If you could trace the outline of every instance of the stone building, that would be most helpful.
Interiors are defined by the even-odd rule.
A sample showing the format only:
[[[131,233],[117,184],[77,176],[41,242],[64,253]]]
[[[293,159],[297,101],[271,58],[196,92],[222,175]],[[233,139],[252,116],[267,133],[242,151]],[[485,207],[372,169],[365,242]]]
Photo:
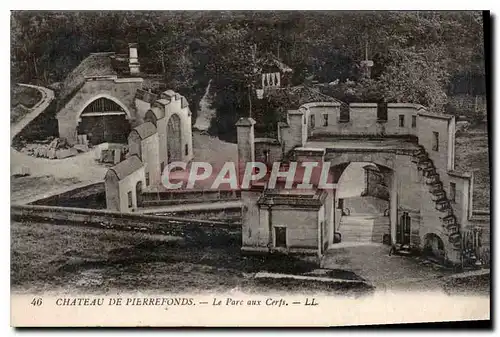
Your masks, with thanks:
[[[109,52],[92,54],[70,73],[63,83],[61,92],[58,98],[58,112],[56,116],[59,130],[59,137],[64,138],[71,144],[75,144],[84,139],[93,145],[107,142],[112,143],[127,143],[127,137],[131,130],[144,122],[148,111],[152,111],[162,119],[168,127],[157,129],[162,142],[162,162],[168,163],[168,152],[173,160],[188,160],[192,155],[191,126],[191,114],[188,103],[185,97],[171,90],[159,91],[161,80],[155,75],[146,74],[140,71],[140,65],[137,48],[137,44],[129,44],[129,54],[125,55]],[[151,121],[155,126],[157,121]],[[167,137],[167,132],[173,136]]]
[[[170,90],[161,94],[160,98],[154,102],[146,114],[145,122],[133,128],[128,135],[128,158],[110,169],[105,177],[107,208],[123,212],[130,212],[140,206],[141,193],[146,190],[157,190],[162,188],[162,173],[167,164],[176,161],[188,162],[193,158],[191,126],[187,103],[183,103],[183,97]],[[137,187],[129,194],[131,186]],[[124,203],[131,198],[132,202]]]
[[[385,197],[389,199],[388,224],[383,235],[376,237],[381,242],[386,235],[390,244],[403,249],[421,251],[429,248],[449,262],[458,264],[462,259],[464,238],[470,235],[488,240],[489,228],[487,221],[479,220],[472,208],[473,174],[455,172],[455,118],[450,115],[435,114],[418,105],[397,103],[384,104],[352,103],[347,111],[342,111],[339,102],[316,102],[304,104],[297,110],[288,111],[287,122],[278,124],[278,139],[264,141],[254,137],[254,120],[243,118],[237,122],[239,167],[253,160],[283,162],[291,161],[304,162],[311,161],[329,163],[333,188],[322,188],[316,186],[310,191],[290,190],[278,185],[272,188],[261,182],[241,191],[243,205],[242,251],[268,253],[268,252],[305,253],[322,256],[326,249],[341,240],[343,228],[338,228],[344,215],[339,207],[338,192],[338,180],[350,162],[368,162],[375,165],[377,173],[376,182],[370,175],[369,192],[380,193],[380,187],[384,187]],[[379,190],[375,192],[374,181]]]
[[[105,177],[105,188],[107,209],[122,212],[130,212],[137,208],[140,204],[140,194],[146,182],[144,164],[136,155],[133,155],[108,170]]]
[[[57,115],[60,137],[66,138],[69,143],[73,144],[85,140],[94,145],[102,143],[128,143],[128,157],[110,169],[105,177],[107,209],[130,213],[141,206],[141,194],[144,190],[161,186],[161,176],[165,166],[174,161],[189,162],[193,157],[191,118],[191,112],[186,98],[172,90],[155,92],[151,89],[160,87],[154,76],[141,73],[136,44],[129,44],[129,56],[112,53],[96,53],[91,55],[78,66],[66,79],[59,101],[61,108]]]

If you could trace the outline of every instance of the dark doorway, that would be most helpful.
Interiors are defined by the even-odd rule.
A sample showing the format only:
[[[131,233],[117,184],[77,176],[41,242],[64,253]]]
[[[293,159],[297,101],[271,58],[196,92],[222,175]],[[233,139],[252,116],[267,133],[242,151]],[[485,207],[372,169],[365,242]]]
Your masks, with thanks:
[[[97,145],[105,142],[116,143],[126,143],[128,135],[130,132],[130,124],[126,117],[126,113],[123,108],[113,101],[106,98],[98,98],[85,107],[80,117],[81,121],[78,125],[77,130],[77,134],[82,135],[87,135],[90,145]]]
[[[386,102],[381,102],[377,104],[377,121],[380,122],[386,122],[388,119],[388,107]]]
[[[339,122],[347,123],[350,119],[350,115],[349,106],[346,104],[342,104],[340,108],[340,111]]]
[[[136,193],[137,207],[141,207],[142,205],[142,181],[138,181],[136,185]]]
[[[403,245],[409,245],[410,243],[411,227],[411,218],[407,212],[404,212],[402,216],[400,217],[400,221],[396,229],[396,243],[399,243]]]
[[[170,118],[167,124],[167,139],[168,159],[168,163],[176,161],[181,161],[182,159],[181,121],[177,114],[173,114]]]
[[[344,208],[344,200],[343,198],[339,198],[338,201],[338,206],[337,208],[341,210]]]
[[[82,119],[78,126],[77,133],[80,135],[86,134],[90,144],[92,145],[96,145],[107,142],[112,143],[126,143],[128,135],[130,132],[130,125],[128,121],[125,117],[125,115],[111,115],[109,116],[82,116]]]
[[[287,247],[286,238],[286,227],[275,227],[275,246],[278,247],[286,248]]]

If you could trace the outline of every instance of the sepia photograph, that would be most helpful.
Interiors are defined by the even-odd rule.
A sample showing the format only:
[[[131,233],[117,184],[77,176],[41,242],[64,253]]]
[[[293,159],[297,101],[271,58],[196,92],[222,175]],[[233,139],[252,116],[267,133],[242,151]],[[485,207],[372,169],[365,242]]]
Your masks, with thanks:
[[[490,11],[297,11],[211,11],[207,10],[115,11],[41,11],[14,10],[10,12],[10,269],[11,326],[331,326],[479,320],[490,320],[491,255],[490,230],[491,155],[490,28]]]

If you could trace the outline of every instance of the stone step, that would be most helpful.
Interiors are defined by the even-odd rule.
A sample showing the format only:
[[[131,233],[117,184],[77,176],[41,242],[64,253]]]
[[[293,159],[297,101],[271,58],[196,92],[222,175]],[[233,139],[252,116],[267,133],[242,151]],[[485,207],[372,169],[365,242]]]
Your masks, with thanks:
[[[447,215],[449,216],[442,217],[441,220],[447,225],[452,225],[456,224],[456,217],[453,215]]]
[[[436,171],[434,167],[429,167],[424,169],[423,168],[423,173],[424,177],[430,177],[434,175],[436,175]]]
[[[429,168],[433,168],[434,167],[432,161],[430,160],[424,160],[426,161],[422,161],[418,163],[418,167],[421,169]]]
[[[381,236],[367,237],[345,236],[342,236],[342,241],[340,242],[364,242],[362,243],[370,242],[383,243],[383,235],[379,235]]]

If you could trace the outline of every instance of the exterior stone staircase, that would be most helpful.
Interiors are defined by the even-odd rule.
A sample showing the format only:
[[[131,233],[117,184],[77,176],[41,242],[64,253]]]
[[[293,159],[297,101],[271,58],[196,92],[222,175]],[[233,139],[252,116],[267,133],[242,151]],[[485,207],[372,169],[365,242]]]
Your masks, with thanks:
[[[418,170],[422,172],[426,184],[431,195],[431,199],[435,204],[435,208],[440,214],[441,223],[449,241],[455,249],[461,249],[461,235],[459,231],[460,227],[455,216],[449,199],[448,199],[442,183],[434,165],[428,154],[423,146],[420,146],[420,149],[413,154],[412,162],[417,165]]]

